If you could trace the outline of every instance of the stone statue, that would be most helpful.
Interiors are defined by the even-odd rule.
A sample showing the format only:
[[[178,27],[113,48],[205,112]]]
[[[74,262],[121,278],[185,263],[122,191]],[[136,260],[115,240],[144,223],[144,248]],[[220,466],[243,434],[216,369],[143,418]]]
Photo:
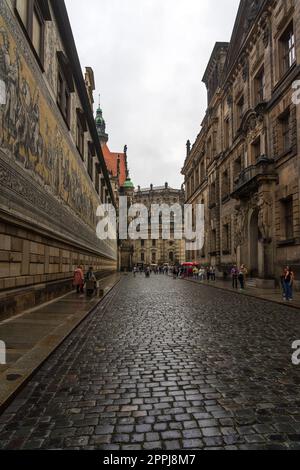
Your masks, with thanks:
[[[236,208],[235,223],[235,235],[234,244],[236,250],[238,247],[243,245],[246,238],[247,222],[248,210],[248,206],[237,206]]]
[[[191,151],[191,144],[190,140],[188,140],[186,145],[187,149],[187,155],[188,157]]]
[[[259,198],[258,205],[259,212],[258,217],[258,227],[260,231],[263,243],[264,242],[270,242],[271,214],[272,202],[270,196],[265,195],[261,194]]]

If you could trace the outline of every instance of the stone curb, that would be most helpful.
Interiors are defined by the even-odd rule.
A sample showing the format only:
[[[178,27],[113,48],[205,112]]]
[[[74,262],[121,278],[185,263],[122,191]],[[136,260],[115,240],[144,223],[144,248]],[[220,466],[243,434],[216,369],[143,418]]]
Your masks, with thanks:
[[[59,326],[46,337],[40,341],[10,368],[6,369],[3,374],[6,379],[1,381],[0,386],[0,416],[19,393],[42,366],[45,362],[71,334],[81,323],[97,309],[106,298],[109,293],[120,283],[121,277],[115,280],[113,285],[108,287],[105,291],[103,296],[96,305],[86,312],[75,314],[68,320],[64,324]],[[11,382],[6,378],[11,376]]]
[[[269,302],[274,303],[278,305],[282,305],[286,307],[292,308],[296,310],[300,310],[300,307],[292,303],[288,303],[286,302],[268,298],[262,297],[258,295],[252,294],[246,291],[241,292],[232,289],[219,286],[211,283],[212,284],[204,284],[199,282],[192,279],[188,279],[184,278],[186,279],[180,279],[204,287],[204,286],[209,287],[221,290],[229,293],[233,293],[236,295],[242,295],[248,297],[255,298],[265,302]]]

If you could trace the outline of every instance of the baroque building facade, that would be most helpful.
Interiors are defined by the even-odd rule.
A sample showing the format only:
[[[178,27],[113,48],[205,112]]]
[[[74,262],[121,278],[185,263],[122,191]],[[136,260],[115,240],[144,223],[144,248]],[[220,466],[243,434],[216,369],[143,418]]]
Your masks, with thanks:
[[[64,1],[60,0],[0,0],[0,76],[1,92],[0,117],[0,319],[4,318],[54,298],[71,290],[74,266],[83,265],[85,270],[92,266],[99,277],[115,271],[117,267],[117,241],[100,241],[96,235],[96,212],[98,205],[105,201],[115,204],[115,198],[96,130],[92,109],[93,103],[94,78],[92,68],[87,68],[83,77]]]
[[[133,265],[142,267],[146,266],[157,265],[161,266],[165,264],[169,265],[182,264],[185,260],[185,243],[183,239],[176,239],[175,234],[175,228],[172,224],[171,218],[170,239],[164,239],[162,231],[163,225],[163,219],[160,215],[158,228],[159,232],[159,238],[154,240],[151,236],[151,219],[149,219],[149,229],[147,235],[147,239],[143,239],[132,241],[133,249]],[[184,197],[184,190],[173,189],[165,182],[165,186],[157,187],[150,185],[150,188],[141,189],[140,187],[135,191],[133,200],[135,204],[142,204],[147,208],[149,216],[151,215],[151,206],[154,204],[161,206],[165,204],[170,207],[177,204],[181,207],[183,215]],[[182,235],[182,223],[179,230]],[[181,222],[184,220],[182,216]]]
[[[185,177],[186,202],[192,204],[205,204],[205,244],[202,251],[187,253],[188,260],[215,265],[221,275],[228,273],[233,264],[246,264],[253,284],[257,286],[272,287],[278,281],[284,265],[291,265],[299,281],[300,275],[300,221],[299,217],[300,121],[300,106],[296,101],[295,87],[300,77],[300,2],[296,0],[261,0],[251,1],[241,0],[230,43],[216,43],[203,78],[208,94],[208,108],[199,133],[193,147],[188,140],[186,160],[182,172]]]

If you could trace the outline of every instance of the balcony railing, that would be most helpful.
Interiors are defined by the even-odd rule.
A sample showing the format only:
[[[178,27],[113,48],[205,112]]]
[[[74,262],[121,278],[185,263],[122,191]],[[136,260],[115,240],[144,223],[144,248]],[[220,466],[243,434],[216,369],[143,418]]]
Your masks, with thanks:
[[[245,197],[257,189],[261,181],[264,180],[275,181],[278,177],[276,171],[274,167],[274,160],[270,159],[265,156],[261,156],[257,161],[256,165],[252,165],[243,170],[240,174],[239,177],[235,182],[233,192],[231,196],[235,198]]]
[[[252,165],[243,170],[240,174],[239,177],[234,186],[234,191],[238,190],[239,189],[243,186],[248,183],[256,177],[258,173],[258,170],[256,166],[254,165]]]

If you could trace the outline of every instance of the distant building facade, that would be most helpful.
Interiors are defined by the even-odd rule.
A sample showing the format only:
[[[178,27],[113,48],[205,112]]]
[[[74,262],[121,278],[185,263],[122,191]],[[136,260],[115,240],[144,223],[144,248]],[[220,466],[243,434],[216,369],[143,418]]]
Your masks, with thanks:
[[[277,281],[284,266],[291,265],[300,280],[300,213],[299,209],[300,131],[300,107],[293,98],[293,84],[300,79],[300,2],[293,0],[258,0],[253,2],[242,0],[230,43],[216,43],[203,79],[208,91],[208,108],[198,136],[193,146],[187,143],[187,154],[183,170],[185,178],[186,202],[192,204],[203,203],[205,207],[205,245],[202,251],[186,254],[192,260],[217,266],[220,274],[227,273],[233,263],[246,264],[255,285],[270,287]]]
[[[162,217],[159,220],[159,231],[160,235],[158,240],[151,239],[151,226],[149,223],[149,229],[148,240],[139,240],[133,241],[133,265],[142,267],[152,265],[162,265],[166,264],[171,265],[180,264],[185,261],[185,243],[183,239],[179,240],[175,239],[174,234],[174,226],[171,226],[170,234],[171,236],[170,240],[164,240],[162,236]],[[152,184],[149,188],[142,189],[138,187],[134,194],[134,204],[142,204],[148,208],[149,217],[151,214],[151,204],[161,205],[165,204],[171,206],[178,203],[182,208],[183,214],[184,198],[184,191],[171,188],[166,182],[165,186],[155,188]]]
[[[0,123],[0,319],[5,318],[69,291],[72,287],[73,270],[78,264],[83,265],[85,270],[92,266],[99,277],[115,271],[117,267],[117,241],[100,241],[96,236],[96,209],[101,202],[116,202],[97,134],[92,112],[94,81],[92,69],[88,68],[84,79],[82,73],[65,5],[63,0],[0,0],[0,82],[1,86]]]
[[[103,154],[108,171],[115,198],[117,211],[117,215],[119,215],[119,201],[120,196],[127,196],[129,206],[133,203],[134,185],[130,179],[129,172],[127,154],[127,146],[125,145],[123,152],[113,152],[109,149],[108,144],[109,137],[106,131],[106,123],[103,117],[103,113],[99,102],[99,106],[97,110],[95,122]],[[130,240],[120,240],[118,236],[118,269],[121,271],[130,271],[132,268],[133,247]]]

